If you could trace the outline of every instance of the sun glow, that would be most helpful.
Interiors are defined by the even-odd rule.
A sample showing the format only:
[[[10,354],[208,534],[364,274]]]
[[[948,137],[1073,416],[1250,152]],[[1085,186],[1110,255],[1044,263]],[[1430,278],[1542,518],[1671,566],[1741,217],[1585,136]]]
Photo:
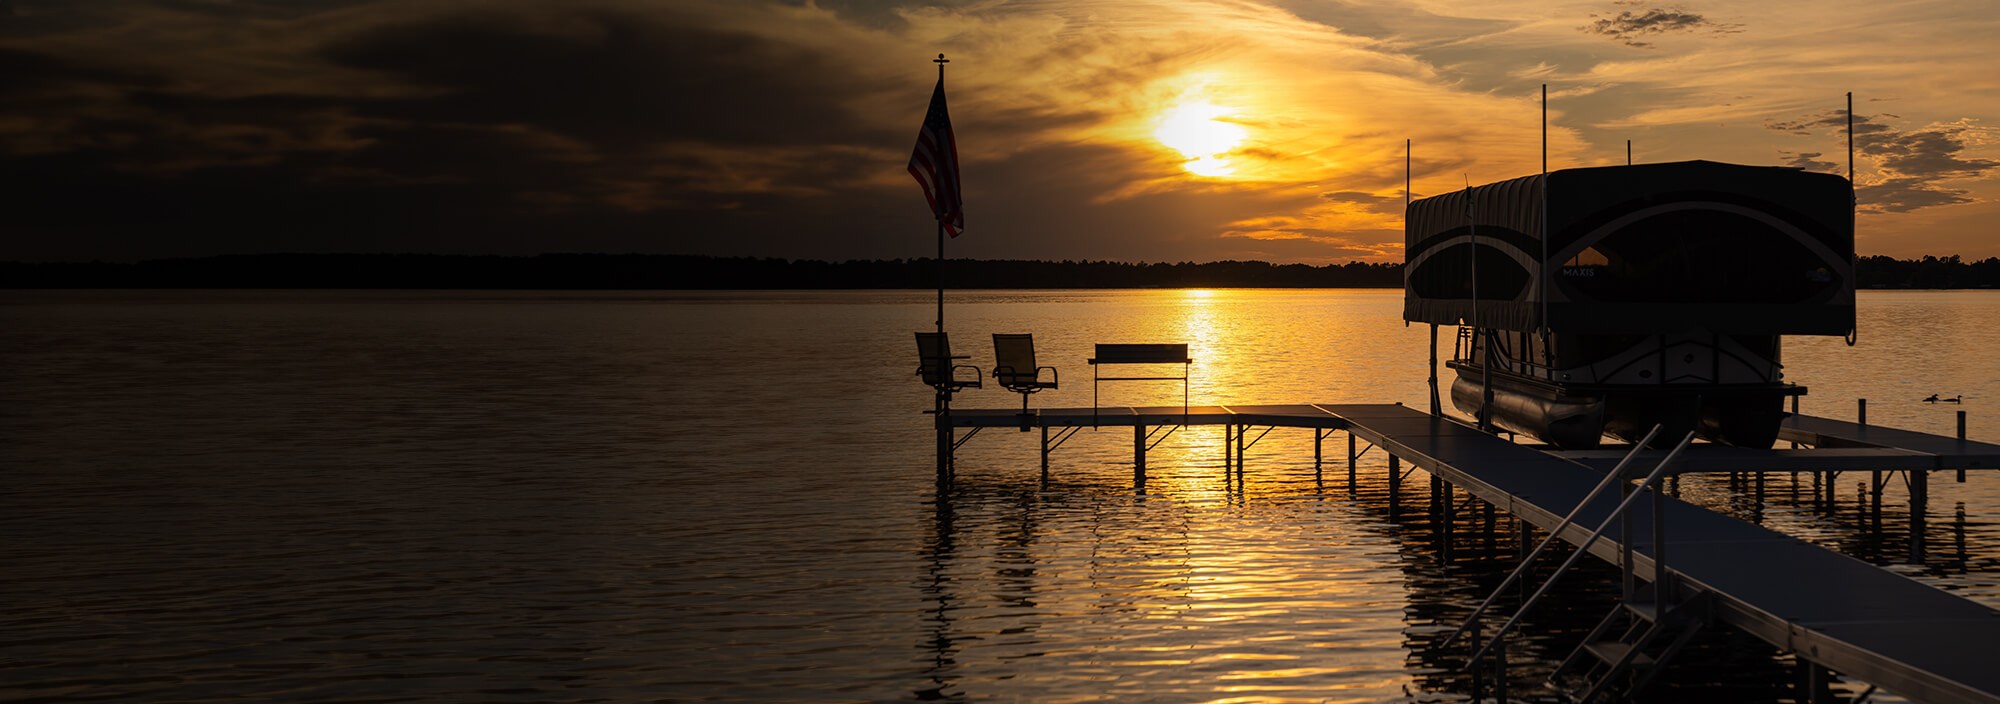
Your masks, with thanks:
[[[1204,99],[1185,99],[1162,114],[1160,122],[1152,135],[1161,143],[1177,151],[1186,159],[1182,167],[1196,175],[1214,178],[1226,177],[1235,174],[1235,167],[1226,156],[1247,138],[1249,132],[1244,126],[1229,119],[1235,117],[1235,111],[1214,104]]]

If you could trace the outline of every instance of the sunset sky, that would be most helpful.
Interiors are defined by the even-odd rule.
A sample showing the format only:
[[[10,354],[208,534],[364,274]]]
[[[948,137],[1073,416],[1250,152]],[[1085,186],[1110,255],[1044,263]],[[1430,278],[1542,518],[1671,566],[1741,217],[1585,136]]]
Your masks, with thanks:
[[[0,22],[0,148],[6,152],[0,259],[119,259],[257,252],[636,252],[844,259],[930,256],[936,244],[922,193],[905,170],[942,53],[965,183],[966,233],[950,243],[951,256],[1034,259],[1400,261],[1404,138],[1412,139],[1418,197],[1539,170],[1539,89],[1548,84],[1550,168],[1623,163],[1628,138],[1638,161],[1714,160],[1845,173],[1844,92],[1855,92],[1861,254],[2000,256],[2000,62],[2000,3],[1881,1],[1652,4],[1651,0],[1153,1],[956,2],[530,2],[297,0],[134,2],[10,1]]]

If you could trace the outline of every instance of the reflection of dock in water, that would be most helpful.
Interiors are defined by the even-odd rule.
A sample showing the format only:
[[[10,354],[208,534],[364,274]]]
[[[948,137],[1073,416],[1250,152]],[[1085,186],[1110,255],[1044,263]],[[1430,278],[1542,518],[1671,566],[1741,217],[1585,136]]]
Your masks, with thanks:
[[[1700,595],[1713,605],[1713,616],[1808,662],[1922,701],[2000,701],[2000,670],[1990,667],[1990,653],[2000,652],[2000,612],[1842,554],[1675,499],[1660,499],[1671,581],[1682,598]],[[1323,441],[1339,431],[1348,435],[1348,472],[1355,472],[1354,456],[1379,448],[1388,453],[1390,510],[1393,518],[1406,462],[1440,480],[1446,522],[1459,489],[1544,530],[1557,526],[1606,475],[1602,452],[1548,452],[1399,405],[1302,405],[1044,409],[1024,415],[1018,410],[955,410],[941,420],[955,429],[1018,428],[1041,430],[1044,467],[1071,429],[1101,426],[1134,428],[1134,483],[1144,488],[1146,451],[1170,430],[1193,425],[1225,426],[1227,464],[1241,474],[1244,452],[1275,427],[1314,430],[1315,468],[1323,472]],[[1816,446],[1798,450],[1754,450],[1723,446],[1695,446],[1667,471],[1678,473],[1811,472],[1833,477],[1842,472],[1903,472],[1912,490],[1910,515],[1916,554],[1921,555],[1928,471],[2000,468],[2000,445],[1795,415],[1785,422],[1784,439]],[[1581,545],[1620,500],[1613,492],[1590,502],[1561,534],[1562,540]],[[1646,531],[1636,531],[1630,541],[1637,578],[1655,582],[1654,546]],[[1615,564],[1625,547],[1614,530],[1595,542],[1589,552]],[[1654,525],[1653,502],[1637,501],[1626,511],[1635,526]]]

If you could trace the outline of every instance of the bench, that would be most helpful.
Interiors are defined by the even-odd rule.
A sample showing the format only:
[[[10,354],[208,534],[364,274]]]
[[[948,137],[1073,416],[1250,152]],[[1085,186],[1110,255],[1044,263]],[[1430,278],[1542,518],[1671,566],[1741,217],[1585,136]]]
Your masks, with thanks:
[[[1188,354],[1188,345],[1184,343],[1169,344],[1095,344],[1095,356],[1086,361],[1093,367],[1093,425],[1095,425],[1098,402],[1098,384],[1102,381],[1149,381],[1178,380],[1183,382],[1183,416],[1187,415],[1189,392],[1189,367],[1192,361]],[[1182,364],[1183,368],[1181,376],[1101,376],[1098,368],[1104,365],[1127,365],[1131,364]]]

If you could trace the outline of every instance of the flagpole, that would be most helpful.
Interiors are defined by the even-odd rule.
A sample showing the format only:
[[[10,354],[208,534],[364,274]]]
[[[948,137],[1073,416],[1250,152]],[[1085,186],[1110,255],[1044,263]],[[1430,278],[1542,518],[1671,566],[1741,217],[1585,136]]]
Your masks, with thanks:
[[[945,229],[943,220],[939,219],[937,224],[938,272],[937,319],[936,317],[937,332],[942,335],[945,331],[944,324],[945,255],[944,251]],[[932,61],[938,65],[938,84],[941,90],[943,85],[945,64],[949,62],[941,52],[936,59]]]
[[[944,259],[944,229],[941,222],[937,227],[938,260],[937,264],[938,274],[937,314],[936,321],[937,330],[941,335],[944,331],[944,292],[945,282]]]
[[[936,404],[937,420],[941,427],[937,436],[938,470],[941,485],[949,480],[953,473],[953,447],[956,443],[955,431],[950,424],[950,391],[941,387]],[[945,223],[943,217],[938,217],[936,221],[938,285],[936,329],[940,339],[944,339],[944,303],[945,269],[944,259]],[[938,81],[937,90],[941,93],[943,89],[945,56],[941,52],[934,61],[938,66]],[[953,372],[951,359],[939,360],[948,379]]]

